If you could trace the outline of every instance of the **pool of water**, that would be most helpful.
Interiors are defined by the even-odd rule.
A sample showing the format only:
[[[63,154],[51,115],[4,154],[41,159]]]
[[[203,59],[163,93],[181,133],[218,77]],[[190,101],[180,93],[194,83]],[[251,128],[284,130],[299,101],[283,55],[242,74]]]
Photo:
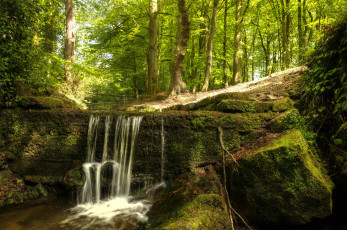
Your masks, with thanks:
[[[90,230],[101,229],[106,230],[110,229],[115,230],[115,229],[130,230],[137,229],[140,222],[146,222],[147,219],[145,215],[148,211],[151,205],[150,203],[143,201],[130,201],[126,199],[120,198],[100,202],[99,204],[88,204],[76,206],[74,202],[69,201],[69,199],[60,197],[50,197],[27,202],[20,205],[5,207],[0,209],[0,230],[26,230],[30,229],[49,230],[60,230],[64,229],[79,230]]]
[[[25,202],[24,204],[13,206],[8,206],[0,209],[0,229],[5,230],[25,230],[29,229],[56,230],[67,229],[60,223],[68,217],[70,213],[69,209],[75,205],[66,198],[56,197],[50,197],[48,198],[44,198],[32,201]]]

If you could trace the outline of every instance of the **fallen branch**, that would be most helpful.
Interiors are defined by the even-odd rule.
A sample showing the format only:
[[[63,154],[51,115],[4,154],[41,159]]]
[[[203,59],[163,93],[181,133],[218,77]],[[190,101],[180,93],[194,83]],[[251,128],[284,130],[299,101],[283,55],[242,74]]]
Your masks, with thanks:
[[[232,158],[236,164],[238,166],[239,166],[235,159],[234,159],[233,155],[226,150],[223,143],[223,129],[220,127],[218,127],[219,135],[219,139],[222,149],[222,154],[223,174],[223,184],[224,192],[226,196],[228,213],[229,215],[229,219],[231,226],[232,230],[234,230],[234,228],[233,213],[234,213],[238,216],[248,229],[252,230],[252,229],[246,222],[238,212],[231,206],[231,202],[229,196],[226,184],[227,184],[226,174],[225,159],[225,152],[226,152],[232,156]]]
[[[235,162],[237,166],[239,166],[233,155],[225,148],[223,141],[223,129],[220,127],[218,127],[219,135],[219,139],[221,147],[222,147],[223,153],[224,155],[224,152],[228,153],[232,158],[234,162]]]

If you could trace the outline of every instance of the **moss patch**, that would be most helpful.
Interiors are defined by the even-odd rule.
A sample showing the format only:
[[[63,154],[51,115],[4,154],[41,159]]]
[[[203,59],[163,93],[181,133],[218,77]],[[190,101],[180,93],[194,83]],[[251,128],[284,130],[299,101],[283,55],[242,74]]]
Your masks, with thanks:
[[[288,97],[285,98],[280,100],[278,100],[273,102],[273,105],[272,110],[275,112],[282,112],[293,108],[294,106],[294,101],[293,101]]]
[[[228,221],[227,216],[223,209],[223,205],[222,196],[215,194],[203,194],[198,196],[192,201],[187,203],[177,211],[176,216],[166,223],[154,229],[185,229],[189,230],[204,229],[208,230],[211,229],[227,229],[228,225]]]
[[[244,101],[240,100],[226,99],[227,100],[223,100],[217,105],[216,110],[229,113],[263,113],[269,111],[272,107],[272,103],[262,102],[256,102]]]
[[[272,120],[269,126],[270,130],[273,132],[283,132],[283,131],[297,127],[298,127],[305,122],[303,117],[301,117],[298,110],[294,109],[292,109],[278,116]]]

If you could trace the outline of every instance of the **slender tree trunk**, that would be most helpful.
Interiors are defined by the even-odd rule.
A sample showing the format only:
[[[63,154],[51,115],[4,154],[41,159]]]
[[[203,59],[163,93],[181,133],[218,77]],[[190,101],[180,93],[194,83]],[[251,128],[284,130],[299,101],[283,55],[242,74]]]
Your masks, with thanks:
[[[56,18],[58,17],[57,13],[58,14],[57,6],[55,0],[50,0],[48,3],[49,6],[48,7],[49,12],[46,18],[45,30],[46,34],[46,38],[44,42],[44,51],[48,53],[53,53],[56,46],[57,39],[56,38]]]
[[[157,78],[158,80],[157,61],[157,21],[158,13],[157,4],[157,0],[151,0],[150,5],[150,10],[149,31],[149,39],[148,60],[148,81],[147,79],[148,84],[147,88],[148,90],[148,94],[152,94],[157,92],[158,90],[158,85]]]
[[[236,23],[235,33],[234,42],[235,45],[234,50],[235,50],[233,64],[233,79],[235,84],[237,84],[241,82],[241,71],[242,65],[241,61],[242,51],[242,46],[241,41],[242,35],[241,18],[242,0],[236,0],[236,11],[235,15]]]
[[[301,65],[303,62],[303,39],[302,22],[302,9],[301,0],[298,0],[298,31],[299,39],[298,37],[299,49],[299,64]]]
[[[244,67],[244,80],[242,81],[247,82],[249,81],[248,74],[249,70],[248,69],[248,57],[249,59],[248,55],[247,42],[247,34],[245,30],[244,33],[244,58],[245,62]]]
[[[225,0],[224,15],[224,26],[223,43],[223,67],[224,83],[224,87],[226,88],[228,87],[228,83],[227,66],[226,56],[227,52],[227,18],[228,4],[228,0]]]
[[[254,50],[255,52],[255,43],[256,33],[255,33],[252,40],[252,81],[254,81],[255,69],[255,63],[254,58],[255,60],[254,54],[255,56],[254,52],[255,54]]]
[[[200,66],[201,61],[200,60],[202,59],[203,55],[206,51],[207,32],[208,28],[207,18],[208,14],[209,4],[209,0],[204,5],[202,11],[201,16],[204,20],[200,24],[200,28],[201,32],[199,34],[199,39],[198,58],[198,63],[196,66],[194,74],[195,75],[194,78],[199,80],[198,82],[202,82],[200,81],[201,77]],[[193,90],[194,93],[197,89],[197,86],[199,90],[201,84],[199,83],[199,85],[194,85]]]
[[[290,67],[291,60],[290,55],[291,57],[290,50],[290,39],[289,41],[290,35],[291,17],[289,9],[290,0],[280,0],[282,8],[282,36],[283,56],[284,61],[283,59],[284,68],[286,69]]]
[[[204,84],[202,90],[203,91],[207,91],[209,87],[209,83],[211,72],[212,65],[213,47],[213,40],[216,28],[216,19],[219,1],[220,0],[214,0],[213,13],[212,12],[211,27],[208,41],[207,50],[207,55],[205,71],[205,75]]]
[[[132,89],[134,89],[134,93],[137,100],[139,98],[138,87],[137,74],[136,59],[136,54],[134,50],[133,55],[134,59],[132,60],[134,61],[133,64],[134,65],[133,68],[134,72],[133,79],[134,88]]]
[[[187,90],[187,86],[186,85],[182,80],[182,64],[185,57],[185,50],[184,50],[187,44],[190,34],[190,25],[188,11],[186,7],[186,3],[185,0],[178,0],[178,8],[181,15],[180,22],[181,26],[178,26],[177,33],[177,42],[174,65],[173,64],[172,79],[172,84],[171,89],[172,87],[171,95],[176,95],[186,91]]]
[[[66,61],[70,62],[74,62],[75,60],[75,44],[76,28],[76,24],[74,12],[73,0],[65,0],[66,25],[66,29],[65,48],[64,57]],[[71,71],[71,65],[67,64],[65,66],[65,74],[66,80],[71,87],[73,92],[77,83],[73,81],[70,71]]]
[[[242,39],[242,34],[243,20],[249,6],[249,0],[247,0],[247,2],[245,6],[244,7],[243,0],[236,0],[235,6],[236,6],[235,16],[236,22],[235,34],[234,39],[234,51],[235,49],[233,64],[233,80],[235,84],[236,84],[240,83],[242,79],[241,78],[242,63],[241,59],[242,55],[242,43],[241,45]]]

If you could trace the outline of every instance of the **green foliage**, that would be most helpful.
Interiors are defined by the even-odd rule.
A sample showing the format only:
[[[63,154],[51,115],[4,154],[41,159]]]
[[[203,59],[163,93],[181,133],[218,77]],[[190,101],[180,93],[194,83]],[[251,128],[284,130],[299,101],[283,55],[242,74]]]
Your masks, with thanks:
[[[315,111],[313,111],[320,114],[333,113],[338,115],[336,116],[341,116],[342,120],[347,111],[347,17],[344,17],[338,24],[330,28],[327,28],[324,39],[319,43],[313,56],[309,64],[309,68],[306,72],[304,81],[306,85],[306,92],[305,97]]]

